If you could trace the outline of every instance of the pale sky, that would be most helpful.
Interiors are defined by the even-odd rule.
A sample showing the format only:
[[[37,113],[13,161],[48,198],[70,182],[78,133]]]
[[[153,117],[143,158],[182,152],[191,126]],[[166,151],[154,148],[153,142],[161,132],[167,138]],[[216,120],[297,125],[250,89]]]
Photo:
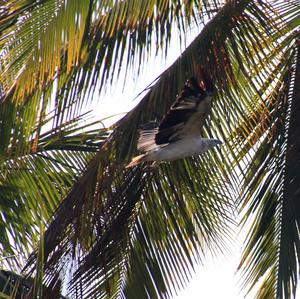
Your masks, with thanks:
[[[233,254],[227,257],[220,256],[218,260],[206,259],[204,261],[205,265],[197,267],[196,275],[193,278],[187,287],[179,295],[174,297],[174,299],[197,299],[201,298],[216,299],[223,299],[227,298],[234,299],[239,299],[243,298],[243,294],[239,293],[238,280],[238,275],[235,275],[235,271],[237,263],[239,258],[237,254]]]
[[[172,299],[197,299],[201,298],[218,299],[222,298],[239,299],[244,298],[239,292],[238,281],[238,277],[235,273],[239,258],[237,250],[229,256],[219,257],[217,260],[210,258],[205,259],[205,266],[198,265],[195,275],[186,288]],[[103,118],[116,114],[130,111],[138,102],[138,100],[134,100],[135,96],[140,92],[171,64],[178,56],[180,52],[179,48],[174,46],[171,56],[167,62],[151,63],[149,65],[143,73],[136,82],[129,80],[126,84],[126,88],[122,91],[122,83],[116,90],[110,91],[105,96],[93,109],[96,119]],[[106,121],[106,125],[109,125],[121,117],[121,114]]]
[[[241,254],[240,249],[242,246],[242,238],[238,238],[230,254],[221,255],[216,258],[205,258],[204,265],[199,265],[196,269],[196,273],[186,288],[172,299],[241,299],[245,298],[250,299],[254,299],[254,292],[244,298],[244,292],[241,292],[240,283],[240,273],[236,274],[236,270]],[[180,54],[180,50],[178,46],[179,42],[176,38],[171,44],[170,49],[172,49],[169,54],[167,61],[153,58],[150,62],[144,69],[137,80],[129,79],[126,82],[125,89],[123,90],[123,80],[119,80],[122,84],[114,84],[113,87],[119,86],[114,90],[109,90],[104,97],[99,100],[97,104],[92,107],[93,113],[97,120],[111,116],[120,113],[125,113],[131,110],[139,101],[134,98],[169,66]],[[121,118],[121,114],[103,122],[108,126]],[[300,299],[300,291],[295,299]],[[188,39],[192,42],[193,33]]]

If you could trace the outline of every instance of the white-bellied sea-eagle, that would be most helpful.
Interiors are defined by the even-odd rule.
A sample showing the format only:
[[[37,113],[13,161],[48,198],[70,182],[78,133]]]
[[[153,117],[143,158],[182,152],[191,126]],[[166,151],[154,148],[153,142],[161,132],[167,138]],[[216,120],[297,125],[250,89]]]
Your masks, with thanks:
[[[171,161],[201,154],[205,152],[214,146],[222,143],[221,140],[201,137],[204,123],[211,109],[211,105],[214,85],[207,74],[199,81],[194,77],[189,79],[171,107],[160,123],[158,127],[151,129],[141,130],[140,133],[137,148],[144,153],[138,156],[134,157],[127,167],[132,167],[144,161]]]

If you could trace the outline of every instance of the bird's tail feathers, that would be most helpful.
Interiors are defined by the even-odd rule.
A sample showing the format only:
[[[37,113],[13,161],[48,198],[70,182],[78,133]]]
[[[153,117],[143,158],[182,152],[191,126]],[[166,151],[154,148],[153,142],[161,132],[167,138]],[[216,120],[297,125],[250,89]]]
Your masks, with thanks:
[[[138,165],[139,163],[140,165],[140,163],[145,161],[145,159],[144,159],[146,155],[147,154],[143,154],[138,156],[137,156],[133,158],[131,162],[125,167],[128,168]]]

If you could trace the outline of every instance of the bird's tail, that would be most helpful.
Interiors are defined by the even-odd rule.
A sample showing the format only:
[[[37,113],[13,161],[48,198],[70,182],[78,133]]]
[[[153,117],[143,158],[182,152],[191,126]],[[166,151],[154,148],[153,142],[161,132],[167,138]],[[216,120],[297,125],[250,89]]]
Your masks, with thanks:
[[[147,154],[143,154],[138,156],[137,156],[133,158],[131,162],[125,167],[128,168],[135,166],[144,161],[146,160],[144,159],[146,155]]]

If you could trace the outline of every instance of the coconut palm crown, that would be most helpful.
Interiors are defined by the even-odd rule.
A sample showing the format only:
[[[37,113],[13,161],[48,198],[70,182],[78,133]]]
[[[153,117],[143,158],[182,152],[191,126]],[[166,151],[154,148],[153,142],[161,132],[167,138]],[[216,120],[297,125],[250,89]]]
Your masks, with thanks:
[[[154,1],[132,0],[117,1],[81,0],[7,0],[0,3],[0,216],[0,267],[27,276],[32,283],[27,295],[31,298],[51,298],[51,291],[61,285],[69,298],[171,298],[191,280],[196,263],[204,263],[208,253],[226,255],[228,243],[233,239],[233,227],[239,225],[245,238],[240,262],[237,266],[245,295],[255,289],[255,298],[294,298],[299,277],[300,171],[300,6],[299,1],[227,0],[158,0]],[[154,120],[160,121],[173,103],[188,78],[197,77],[203,66],[213,79],[215,88],[210,115],[204,123],[203,137],[221,139],[224,144],[202,155],[163,164],[151,170],[145,162],[134,168],[124,168],[136,153],[139,126]],[[104,127],[101,120],[94,121],[89,118],[86,107],[104,95],[107,89],[124,84],[132,77],[142,76],[151,55],[162,54],[165,59],[171,52],[170,43],[174,36],[179,36],[183,50],[181,55],[143,91],[138,105],[108,129]],[[185,42],[191,31],[195,38],[187,47]],[[98,100],[99,110],[105,108]],[[8,292],[0,288],[1,295]]]

